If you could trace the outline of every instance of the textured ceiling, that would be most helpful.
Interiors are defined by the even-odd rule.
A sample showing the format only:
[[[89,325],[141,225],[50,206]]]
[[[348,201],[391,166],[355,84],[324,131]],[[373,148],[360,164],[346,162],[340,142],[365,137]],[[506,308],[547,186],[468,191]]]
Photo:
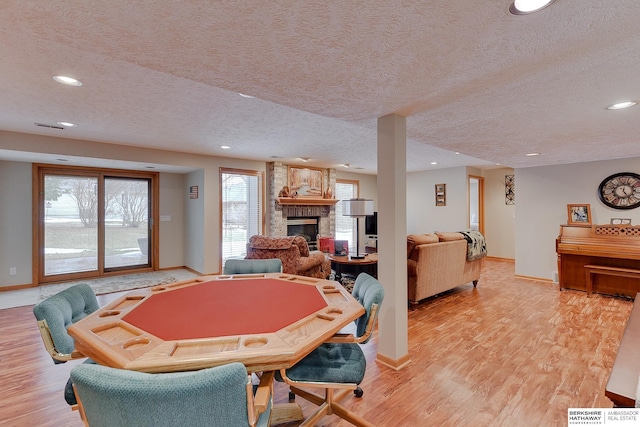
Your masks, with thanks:
[[[297,157],[311,157],[310,165],[333,166],[347,162],[361,172],[376,173],[376,118],[393,113],[407,116],[407,170],[412,171],[468,165],[482,167],[499,164],[516,168],[640,156],[638,139],[640,107],[617,111],[605,111],[607,104],[640,97],[640,34],[637,29],[640,13],[640,1],[559,0],[539,13],[519,17],[508,13],[509,0],[371,1],[222,1],[200,0],[175,1],[5,0],[0,3],[0,130],[214,155],[263,160],[278,156],[293,164]],[[79,88],[64,87],[50,78],[58,73],[79,78],[85,85]],[[77,122],[78,127],[59,130],[36,127],[34,122],[55,124],[59,121]],[[253,95],[255,99],[240,98],[238,92]],[[543,153],[535,158],[524,155],[534,151]]]

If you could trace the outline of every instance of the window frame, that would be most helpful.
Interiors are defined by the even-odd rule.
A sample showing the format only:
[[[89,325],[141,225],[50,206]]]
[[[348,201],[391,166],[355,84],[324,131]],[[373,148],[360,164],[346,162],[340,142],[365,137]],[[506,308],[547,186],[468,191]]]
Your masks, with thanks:
[[[265,212],[266,208],[265,201],[266,194],[265,179],[265,171],[221,167],[219,169],[219,234],[220,238],[219,255],[219,271],[222,272],[225,261],[224,256],[224,211],[223,188],[224,182],[223,177],[225,174],[232,175],[240,175],[257,177],[259,181],[258,186],[260,201],[258,225],[260,229],[258,234],[263,234],[265,229]],[[247,243],[251,236],[247,236]]]
[[[360,190],[360,184],[359,180],[343,179],[336,179],[336,184],[335,197],[339,198],[337,188],[338,184],[351,185],[354,194],[353,198],[359,198]],[[357,218],[351,218],[352,223],[351,228],[351,238],[348,239],[349,243],[349,252],[355,254],[355,238],[357,230]],[[338,228],[337,220],[338,216],[342,216],[342,199],[336,205],[336,235]]]

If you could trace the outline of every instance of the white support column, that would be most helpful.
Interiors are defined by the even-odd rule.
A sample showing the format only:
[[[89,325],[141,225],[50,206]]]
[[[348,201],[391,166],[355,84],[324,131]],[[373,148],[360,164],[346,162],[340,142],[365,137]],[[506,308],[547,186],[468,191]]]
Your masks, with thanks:
[[[408,332],[406,234],[407,230],[406,199],[406,117],[393,114],[378,118],[377,164],[378,212],[378,278],[384,288],[385,296],[379,316],[378,355],[377,360],[395,369],[399,369],[410,362],[408,351]]]

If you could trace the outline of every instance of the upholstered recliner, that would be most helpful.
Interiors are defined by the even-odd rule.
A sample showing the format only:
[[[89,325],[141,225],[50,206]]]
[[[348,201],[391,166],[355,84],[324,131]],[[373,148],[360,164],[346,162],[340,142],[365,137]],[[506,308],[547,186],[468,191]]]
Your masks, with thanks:
[[[247,247],[247,252],[246,259],[266,259],[279,258],[282,262],[282,269],[283,273],[294,274],[325,279],[331,274],[331,265],[330,261],[322,252],[316,251],[309,251],[308,245],[305,239],[301,236],[279,237],[271,237],[260,235],[254,235],[249,240]]]

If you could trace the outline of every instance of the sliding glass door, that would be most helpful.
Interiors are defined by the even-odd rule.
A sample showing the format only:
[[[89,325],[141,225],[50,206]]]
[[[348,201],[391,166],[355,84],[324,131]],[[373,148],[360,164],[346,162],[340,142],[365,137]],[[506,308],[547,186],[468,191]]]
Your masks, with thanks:
[[[144,179],[105,177],[104,184],[104,198],[105,202],[104,221],[104,264],[105,270],[134,266],[149,266],[149,250],[150,180]]]
[[[149,269],[153,267],[153,251],[152,190],[156,174],[91,169],[46,167],[37,165],[37,188],[33,201],[38,205],[37,216],[34,226],[34,268],[38,273],[39,282],[48,282],[98,276],[117,271]]]
[[[45,215],[43,223],[44,233],[43,251],[44,255],[44,275],[49,276],[98,271],[98,177],[46,174],[44,178],[44,202]]]

